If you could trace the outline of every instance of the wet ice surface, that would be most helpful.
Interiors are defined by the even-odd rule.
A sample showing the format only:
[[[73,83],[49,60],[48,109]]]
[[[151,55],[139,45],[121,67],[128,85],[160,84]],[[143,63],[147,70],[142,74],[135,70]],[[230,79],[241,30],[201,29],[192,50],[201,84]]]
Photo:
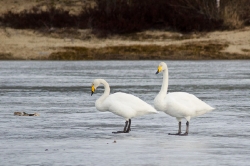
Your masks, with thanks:
[[[123,129],[125,120],[111,113],[102,113],[97,111],[94,106],[94,102],[103,92],[103,88],[98,88],[94,95],[90,96],[92,81],[96,78],[105,78],[111,86],[111,93],[120,91],[133,94],[151,104],[159,91],[162,81],[162,74],[155,75],[159,61],[92,61],[70,62],[18,62],[0,61],[0,165],[8,166],[19,165],[145,165],[190,165],[194,166],[209,165],[249,165],[250,143],[250,108],[249,104],[250,94],[249,90],[250,80],[250,61],[167,61],[170,76],[169,87],[169,92],[182,91],[192,93],[210,105],[217,108],[216,110],[197,118],[191,119],[190,124],[190,133],[188,137],[173,136],[167,135],[177,131],[178,125],[176,119],[163,113],[156,115],[148,115],[132,119],[132,131],[128,134],[112,134],[112,132]],[[41,117],[21,117],[12,115],[16,111],[24,111],[30,113],[39,112]],[[183,120],[182,129],[185,130],[185,121]]]

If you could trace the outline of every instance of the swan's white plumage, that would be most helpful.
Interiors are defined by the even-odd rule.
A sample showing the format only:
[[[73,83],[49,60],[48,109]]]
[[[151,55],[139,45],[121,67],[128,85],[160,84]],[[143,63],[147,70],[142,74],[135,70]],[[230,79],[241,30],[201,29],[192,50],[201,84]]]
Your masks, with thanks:
[[[193,117],[195,117],[204,114],[213,110],[214,108],[210,106],[195,96],[191,94],[184,92],[178,92],[168,93],[167,95],[168,83],[168,70],[167,66],[164,62],[161,62],[158,68],[158,72],[163,72],[163,82],[161,90],[154,100],[154,106],[157,110],[162,111],[171,116],[176,117],[179,122],[183,118],[184,118],[188,121]]]
[[[148,114],[157,113],[158,113],[153,107],[137,97],[130,94],[123,93],[119,92],[109,95],[110,91],[109,85],[108,84],[105,80],[101,79],[97,79],[93,81],[92,87],[94,86],[95,90],[100,84],[103,84],[105,89],[103,95],[96,101],[95,105],[98,111],[108,111],[113,113],[124,118],[125,118],[126,121],[132,118]]]
[[[171,116],[178,118],[183,118],[191,116],[190,117],[190,118],[198,116],[206,113],[214,109],[199,99],[195,96],[191,94],[183,92],[174,92],[172,93],[168,93],[161,104],[158,100],[155,100],[154,104],[156,109],[164,112],[170,115]]]

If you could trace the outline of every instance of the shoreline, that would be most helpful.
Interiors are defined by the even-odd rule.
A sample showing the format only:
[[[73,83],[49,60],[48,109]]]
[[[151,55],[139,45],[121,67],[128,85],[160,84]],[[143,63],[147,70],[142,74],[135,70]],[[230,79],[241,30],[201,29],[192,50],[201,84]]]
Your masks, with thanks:
[[[72,30],[69,32],[61,32],[60,29],[49,33],[43,33],[32,30],[20,30],[11,28],[1,27],[0,30],[0,60],[164,60],[224,60],[229,59],[233,60],[238,59],[250,59],[250,27],[245,27],[239,30],[227,31],[220,31],[205,33],[201,33],[183,34],[175,32],[161,31],[148,31],[122,36],[118,36],[116,35],[105,38],[99,38],[92,34],[90,30]]]

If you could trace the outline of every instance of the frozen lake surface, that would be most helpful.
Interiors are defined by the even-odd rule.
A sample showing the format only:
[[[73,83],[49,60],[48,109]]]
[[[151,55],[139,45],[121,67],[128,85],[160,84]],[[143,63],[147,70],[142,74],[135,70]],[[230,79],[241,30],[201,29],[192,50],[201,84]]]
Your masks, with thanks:
[[[97,78],[103,78],[111,85],[111,93],[120,91],[132,94],[151,104],[160,89],[162,81],[162,74],[155,75],[159,61],[90,61],[70,62],[34,61],[0,61],[0,166],[46,165],[50,166],[75,165],[145,165],[149,166],[182,165],[202,166],[221,165],[236,165],[243,166],[250,165],[250,61],[165,61],[168,65],[170,78],[169,92],[181,91],[190,92],[217,109],[212,112],[190,120],[190,135],[185,137],[167,135],[170,133],[177,132],[178,124],[174,118],[162,113],[155,115],[148,115],[132,119],[132,126],[130,134],[112,134],[112,132],[123,129],[125,120],[120,117],[108,112],[104,113],[97,111],[94,104],[96,99],[103,93],[103,88],[98,88],[95,94],[91,97],[91,82]],[[28,113],[38,112],[40,117],[24,117],[12,115],[16,111],[24,111]],[[185,120],[181,126],[185,131]]]

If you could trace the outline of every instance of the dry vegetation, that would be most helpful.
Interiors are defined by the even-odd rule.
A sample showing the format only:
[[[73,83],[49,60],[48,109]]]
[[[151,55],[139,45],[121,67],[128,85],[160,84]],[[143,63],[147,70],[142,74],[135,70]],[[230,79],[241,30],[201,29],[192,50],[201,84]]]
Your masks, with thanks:
[[[155,0],[88,0],[84,1],[78,0],[22,0],[18,1],[12,0],[0,0],[0,5],[6,5],[0,9],[0,33],[2,41],[0,45],[0,60],[23,59],[58,60],[93,60],[126,59],[130,60],[147,59],[250,59],[250,52],[247,45],[250,45],[250,41],[249,37],[244,38],[241,36],[231,39],[225,35],[220,38],[207,32],[218,30],[228,30],[243,29],[236,32],[242,35],[242,31],[250,30],[244,26],[250,25],[250,3],[246,0],[221,0],[221,6],[218,10],[214,1],[200,0],[160,0],[156,2]],[[235,39],[241,39],[240,43]],[[247,31],[243,36],[249,34]]]
[[[231,29],[241,27],[250,23],[250,13],[249,15],[250,5],[248,0],[222,0],[220,8],[216,8],[216,1],[198,0],[114,0],[99,0],[85,1],[80,4],[78,0],[73,1],[65,0],[49,0],[47,1],[42,1],[36,5],[28,9],[17,12],[11,10],[7,11],[0,16],[0,21],[6,26],[22,29],[63,28],[93,29],[96,33],[101,33],[105,35],[110,34],[122,34],[141,31],[149,29],[162,29],[175,30],[184,32],[201,31],[211,31],[221,29]],[[74,12],[68,8],[74,4],[78,4],[82,7]]]
[[[215,59],[228,59],[225,53],[220,53],[220,50],[224,49],[227,45],[226,44],[200,43],[188,43],[190,44],[178,45],[180,46],[172,45],[165,46],[153,45],[143,45],[121,46],[113,46],[102,48],[97,48],[99,49],[94,48],[78,47],[64,47],[65,51],[53,53],[47,58],[50,60],[104,60],[108,59],[113,60],[143,60],[150,59],[155,60],[159,59],[180,60],[185,60],[190,59],[188,60]]]
[[[8,53],[0,53],[0,60],[14,60],[17,58],[14,58],[12,54]]]

